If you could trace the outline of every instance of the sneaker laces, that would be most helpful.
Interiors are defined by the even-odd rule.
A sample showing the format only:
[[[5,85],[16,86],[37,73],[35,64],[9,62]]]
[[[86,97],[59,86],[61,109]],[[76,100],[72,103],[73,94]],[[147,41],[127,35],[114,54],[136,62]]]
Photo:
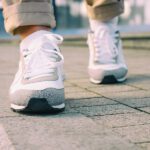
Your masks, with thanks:
[[[116,59],[118,55],[118,50],[116,45],[114,44],[116,43],[110,33],[108,28],[104,27],[102,29],[101,27],[95,35],[94,33],[94,39],[93,39],[95,51],[94,54],[94,61],[97,63],[116,63]]]
[[[24,65],[25,67],[24,72],[24,78],[26,79],[33,78],[39,76],[47,75],[49,76],[53,74],[56,72],[56,68],[61,65],[64,60],[64,59],[57,45],[58,43],[59,45],[62,41],[63,40],[61,36],[54,34],[47,34],[46,36],[45,34],[42,40],[40,45],[37,49],[35,48],[31,50],[32,49],[26,49],[22,50],[22,52],[24,60]],[[38,43],[37,44],[38,46]]]

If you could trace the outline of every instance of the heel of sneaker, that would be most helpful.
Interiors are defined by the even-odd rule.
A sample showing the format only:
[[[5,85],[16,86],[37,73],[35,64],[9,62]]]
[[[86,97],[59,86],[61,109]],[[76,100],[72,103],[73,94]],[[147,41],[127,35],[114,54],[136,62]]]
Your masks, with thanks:
[[[65,108],[65,104],[64,89],[60,89],[48,88],[48,89],[32,91],[22,90],[18,91],[18,92],[11,96],[12,101],[11,105],[11,109],[18,112],[43,113],[48,112],[53,113],[63,111]],[[22,103],[19,101],[22,100]]]
[[[128,70],[126,67],[118,67],[120,68],[110,69],[105,70],[103,69],[89,69],[89,73],[90,79],[91,82],[97,84],[106,84],[117,83],[124,82],[126,79],[126,77]]]

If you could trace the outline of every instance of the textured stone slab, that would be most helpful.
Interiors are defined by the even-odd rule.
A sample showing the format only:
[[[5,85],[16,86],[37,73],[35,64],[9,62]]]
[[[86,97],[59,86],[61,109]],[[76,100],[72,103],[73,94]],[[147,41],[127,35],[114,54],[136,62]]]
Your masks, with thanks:
[[[20,114],[12,112],[10,108],[10,103],[8,99],[0,98],[0,118],[8,117],[19,116],[20,116]]]
[[[121,84],[112,85],[110,84],[111,85],[107,85],[100,87],[95,88],[91,88],[88,90],[93,91],[100,94],[107,93],[111,93],[118,92],[116,93],[121,92],[134,91],[138,89],[127,85]]]
[[[104,98],[90,98],[88,99],[74,100],[68,100],[67,102],[69,106],[73,108],[84,107],[90,107],[97,106],[106,105],[117,104],[117,102]]]
[[[134,143],[139,143],[144,142],[142,143],[149,141],[150,141],[150,124],[147,124],[143,125],[131,126],[127,127],[115,128],[112,130],[118,133],[122,136],[128,139]]]
[[[31,150],[47,150],[51,149],[56,150],[110,150],[116,149],[120,150],[138,150],[138,147],[130,143],[127,139],[122,138],[110,131],[96,124],[90,119],[80,115],[76,114],[67,114],[69,115],[47,116],[38,116],[19,118],[15,118],[3,119],[3,123],[16,150],[20,150],[21,149],[26,150],[30,149]]]
[[[75,79],[70,79],[69,82],[75,85],[82,85],[82,84],[90,82],[88,78],[79,78]]]
[[[76,83],[74,82],[75,80],[84,81],[85,77],[87,79],[88,78],[87,73],[86,71],[85,73],[85,67],[79,67],[81,68],[77,67],[79,69],[76,71],[72,70],[74,71],[70,71],[73,69],[69,67],[71,66],[68,67],[65,67],[65,70],[69,70],[66,72],[66,80],[72,83]]]
[[[145,111],[150,114],[150,107],[144,107],[142,108],[138,108],[140,109],[144,111]]]
[[[66,99],[76,99],[89,98],[102,97],[98,95],[91,92],[85,91],[87,92],[81,92],[73,93],[69,93],[65,94]]]
[[[149,83],[145,82],[147,83],[142,83],[138,84],[140,83],[136,83],[132,86],[138,87],[136,88],[142,89],[146,91],[146,90],[150,90],[150,83]]]
[[[136,146],[140,146],[143,150],[150,150],[150,140],[149,143],[136,144],[138,145]]]
[[[119,105],[110,105],[100,106],[88,107],[84,107],[76,108],[74,109],[78,111],[78,112],[83,114],[87,116],[99,116],[108,115],[119,114],[130,113],[137,112],[137,111],[129,107],[127,107],[123,105],[117,104]]]
[[[150,124],[150,115],[148,114],[144,114],[146,113],[138,112],[140,113],[135,113],[119,114],[111,115],[103,116],[93,117],[94,120],[101,125],[107,126],[111,128],[116,128],[130,126],[134,126],[146,124]]]
[[[139,99],[143,98],[141,99],[146,98],[150,98],[150,92],[148,91],[139,90],[135,91],[123,92],[105,93],[107,94],[104,93],[103,95],[106,97],[117,100],[122,101],[124,101],[126,99]]]
[[[68,87],[66,88],[70,87],[72,87],[74,86],[70,83],[66,81],[64,83],[65,88]]]
[[[121,100],[117,99],[117,101],[121,101],[120,102],[128,105],[136,108],[141,107],[150,107],[150,98],[141,98],[139,99],[123,99],[125,100],[119,99]]]
[[[80,87],[85,89],[94,88],[100,88],[106,86],[102,84],[96,84],[92,83],[89,81],[86,82],[77,82],[76,85]]]
[[[66,95],[68,93],[75,93],[80,92],[78,93],[85,92],[87,91],[83,89],[78,87],[66,87],[65,90]]]
[[[8,98],[9,89],[12,81],[14,77],[14,75],[4,74],[2,75],[0,75],[0,97],[4,99],[4,100]]]
[[[7,134],[5,130],[1,124],[0,126],[0,150],[15,150],[10,140],[9,139]]]
[[[150,76],[148,75],[149,76],[142,74],[144,75],[137,74],[133,74],[135,75],[130,75],[127,81],[126,80],[126,84],[139,88],[145,90],[149,90],[150,88]]]

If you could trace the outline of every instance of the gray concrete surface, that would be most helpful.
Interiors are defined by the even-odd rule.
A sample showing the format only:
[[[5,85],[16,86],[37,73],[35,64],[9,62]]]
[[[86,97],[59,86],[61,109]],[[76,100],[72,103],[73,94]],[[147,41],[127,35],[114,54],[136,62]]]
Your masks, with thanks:
[[[87,73],[88,55],[88,47],[70,46],[62,46],[61,48],[65,58],[65,70],[67,78],[65,82],[66,106],[66,111],[57,115],[25,115],[12,112],[9,108],[8,90],[18,66],[19,52],[18,46],[15,44],[2,44],[1,42],[0,47],[1,56],[0,54],[0,150],[9,150],[13,149],[18,150],[150,150],[150,64],[150,50],[125,49],[125,54],[129,70],[128,79],[125,83],[112,85],[113,84],[103,85],[96,85],[89,82]]]

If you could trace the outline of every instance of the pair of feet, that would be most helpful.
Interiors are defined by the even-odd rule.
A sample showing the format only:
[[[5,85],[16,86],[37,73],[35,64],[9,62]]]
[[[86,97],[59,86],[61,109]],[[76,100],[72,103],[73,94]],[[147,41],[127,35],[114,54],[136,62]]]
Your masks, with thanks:
[[[51,33],[47,31],[39,31],[34,33],[25,39],[21,44],[20,53],[20,58],[19,69],[12,84],[10,88],[10,92],[11,108],[16,111],[21,112],[34,112],[38,113],[43,112],[56,112],[65,110],[65,105],[64,86],[63,82],[64,78],[63,67],[63,63],[64,59],[59,49],[58,45],[62,43],[63,39],[61,36]],[[119,32],[116,28],[112,34],[107,26],[99,27],[96,32],[90,32],[88,35],[89,56],[89,66],[88,66],[90,81],[97,84],[107,82],[107,83],[118,82],[123,82],[126,78],[127,71],[127,67],[125,63],[122,51],[121,38],[120,40]]]

